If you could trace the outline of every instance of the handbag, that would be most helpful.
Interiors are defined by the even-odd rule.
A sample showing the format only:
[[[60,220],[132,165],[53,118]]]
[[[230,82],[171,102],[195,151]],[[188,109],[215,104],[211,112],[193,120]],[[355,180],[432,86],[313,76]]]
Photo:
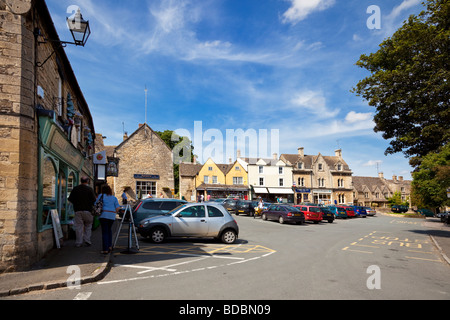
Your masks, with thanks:
[[[101,197],[94,206],[94,208],[92,214],[97,217],[101,215],[103,210],[103,193]]]

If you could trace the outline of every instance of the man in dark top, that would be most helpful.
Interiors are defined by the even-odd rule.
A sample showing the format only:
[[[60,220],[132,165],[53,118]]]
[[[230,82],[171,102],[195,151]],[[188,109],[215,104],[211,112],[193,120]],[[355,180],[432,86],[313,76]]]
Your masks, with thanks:
[[[81,177],[81,184],[73,189],[68,199],[73,205],[75,213],[74,224],[76,235],[76,240],[75,244],[77,247],[81,247],[84,241],[85,245],[90,246],[91,244],[91,238],[93,219],[92,211],[96,198],[93,189],[89,185],[89,178],[85,177]]]

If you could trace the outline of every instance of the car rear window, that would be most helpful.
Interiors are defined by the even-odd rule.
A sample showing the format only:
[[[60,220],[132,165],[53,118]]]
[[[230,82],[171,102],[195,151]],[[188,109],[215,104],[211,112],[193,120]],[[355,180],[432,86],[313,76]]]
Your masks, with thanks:
[[[224,216],[222,212],[217,208],[210,206],[206,207],[208,208],[208,216],[211,217],[222,217]]]
[[[177,207],[181,205],[182,203],[175,201],[163,201],[165,202],[161,202],[160,210],[165,210],[170,211]]]
[[[160,210],[160,207],[161,203],[159,202],[149,201],[151,202],[144,202],[140,208],[148,210]]]

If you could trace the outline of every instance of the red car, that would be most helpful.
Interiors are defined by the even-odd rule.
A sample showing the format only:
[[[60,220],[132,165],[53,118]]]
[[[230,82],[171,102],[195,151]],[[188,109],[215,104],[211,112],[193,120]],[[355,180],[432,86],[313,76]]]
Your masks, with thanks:
[[[351,217],[355,217],[356,215],[353,209],[353,208],[345,206],[339,206],[342,208],[347,212],[347,216],[350,218]]]
[[[323,214],[320,208],[316,206],[302,205],[296,205],[293,207],[296,207],[301,211],[303,212],[305,217],[305,221],[312,221],[317,224],[317,223],[321,222],[323,218]]]

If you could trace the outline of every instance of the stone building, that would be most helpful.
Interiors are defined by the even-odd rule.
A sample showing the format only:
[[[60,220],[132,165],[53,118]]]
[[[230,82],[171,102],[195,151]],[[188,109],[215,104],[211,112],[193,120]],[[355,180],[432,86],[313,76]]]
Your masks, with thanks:
[[[342,157],[342,150],[336,150],[334,156],[325,156],[320,153],[317,155],[304,155],[304,148],[299,148],[297,154],[282,154],[280,158],[293,166],[293,182],[295,185],[295,203],[307,202],[320,203],[327,205],[336,203],[341,204],[348,204],[353,202],[352,172],[348,165]]]
[[[379,173],[379,177],[369,177],[353,176],[353,182],[354,204],[357,205],[381,208],[388,208],[388,198],[392,197],[395,192],[400,192],[402,201],[410,201],[411,191],[411,180],[404,180],[402,176],[398,177],[394,175],[392,179],[385,179],[383,173]]]
[[[195,163],[183,163],[185,162],[179,164],[179,190],[180,198],[185,200],[195,202],[197,197],[196,192],[196,179],[199,172],[202,169],[203,165]]]
[[[155,198],[163,197],[168,198],[173,198],[174,183],[173,156],[172,151],[164,141],[146,124],[140,124],[138,129],[134,133],[129,136],[125,135],[122,143],[114,148],[113,156],[119,160],[118,177],[108,178],[108,182],[112,185],[115,196],[119,199],[125,189],[129,199],[133,200],[145,197],[150,193]],[[111,150],[111,147],[104,148]]]
[[[0,202],[0,272],[27,270],[33,263],[38,261],[50,250],[55,247],[54,226],[51,213],[56,213],[61,223],[63,233],[66,237],[73,214],[73,209],[67,198],[72,188],[78,184],[81,176],[93,177],[92,155],[94,147],[95,132],[92,117],[64,49],[60,44],[60,40],[44,0],[21,1],[20,7],[14,7],[14,13],[4,1],[0,1]]]

